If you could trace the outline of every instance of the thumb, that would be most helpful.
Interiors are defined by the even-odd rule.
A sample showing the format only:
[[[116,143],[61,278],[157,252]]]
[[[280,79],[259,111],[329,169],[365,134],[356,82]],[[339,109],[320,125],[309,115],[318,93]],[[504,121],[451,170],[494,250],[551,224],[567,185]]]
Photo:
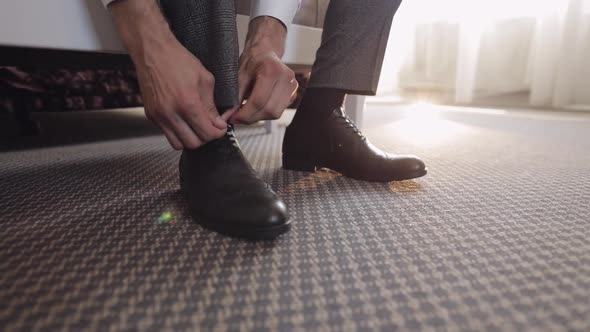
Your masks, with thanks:
[[[225,121],[226,122],[239,110],[239,106],[235,106],[235,107],[228,109],[221,115],[221,119]]]
[[[210,118],[212,123],[216,128],[221,129],[225,129],[227,126],[227,121],[223,119],[219,113],[217,109],[214,105],[208,108],[209,118]]]

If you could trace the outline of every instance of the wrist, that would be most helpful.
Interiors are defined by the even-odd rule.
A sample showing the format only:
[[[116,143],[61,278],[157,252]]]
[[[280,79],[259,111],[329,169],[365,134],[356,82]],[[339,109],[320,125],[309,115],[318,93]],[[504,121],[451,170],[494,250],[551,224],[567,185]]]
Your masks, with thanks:
[[[283,23],[274,17],[266,16],[261,16],[253,19],[250,23],[246,41],[246,48],[253,49],[263,49],[267,50],[269,49],[273,51],[280,57],[283,55],[287,31]]]
[[[108,6],[121,39],[129,54],[136,65],[141,64],[142,60],[148,55],[159,50],[166,49],[173,43],[176,42],[176,38],[170,29],[158,6],[155,1],[135,0],[125,0],[121,1],[115,1]]]

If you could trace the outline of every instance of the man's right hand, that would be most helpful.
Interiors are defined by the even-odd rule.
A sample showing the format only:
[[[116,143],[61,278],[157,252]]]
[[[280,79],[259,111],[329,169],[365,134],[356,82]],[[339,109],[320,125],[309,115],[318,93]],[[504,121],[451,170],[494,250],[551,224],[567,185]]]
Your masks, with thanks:
[[[142,62],[136,64],[138,78],[143,98],[146,116],[161,128],[172,146],[177,150],[182,148],[193,149],[224,135],[227,127],[226,121],[221,118],[215,106],[213,98],[214,78],[195,57],[177,42],[171,45],[165,50],[161,50],[144,57]]]
[[[194,149],[212,140],[222,137],[227,129],[227,120],[234,112],[225,112],[223,118],[219,114],[214,103],[214,77],[201,63],[198,59],[179,43],[170,30],[155,1],[151,0],[123,0],[110,3],[109,7],[120,35],[135,65],[144,104],[146,116],[161,128],[172,147],[176,149]]]

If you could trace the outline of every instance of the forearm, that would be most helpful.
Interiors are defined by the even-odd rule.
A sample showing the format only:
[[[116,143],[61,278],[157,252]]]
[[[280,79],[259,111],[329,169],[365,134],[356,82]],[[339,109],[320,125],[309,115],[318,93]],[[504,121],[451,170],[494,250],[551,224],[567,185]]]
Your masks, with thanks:
[[[253,19],[250,23],[246,41],[246,49],[272,49],[280,58],[284,54],[284,50],[287,31],[284,25],[278,20],[272,17],[263,16]]]
[[[172,43],[177,42],[165,19],[162,14],[158,5],[155,0],[120,0],[112,3],[108,6],[122,41],[135,64],[139,65],[147,62],[151,54],[160,50],[164,50]]]

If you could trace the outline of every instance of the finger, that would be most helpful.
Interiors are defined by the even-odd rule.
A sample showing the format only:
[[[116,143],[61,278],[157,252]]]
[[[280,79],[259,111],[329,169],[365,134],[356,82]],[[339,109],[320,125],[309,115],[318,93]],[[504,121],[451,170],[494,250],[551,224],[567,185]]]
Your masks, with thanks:
[[[208,107],[208,111],[207,112],[209,116],[209,118],[211,122],[216,128],[221,129],[226,129],[227,127],[227,121],[222,118],[217,109],[211,101],[211,106]]]
[[[238,75],[239,96],[239,100],[240,104],[242,104],[244,100],[244,99],[248,97],[249,88],[251,88],[252,82],[251,76],[247,74],[247,72],[241,70]]]
[[[255,114],[254,119],[256,121],[272,119],[278,119],[282,115],[284,111],[291,103],[292,96],[297,87],[287,79],[284,79],[279,82],[275,88],[263,111]]]
[[[284,88],[281,90],[280,97],[281,98],[277,98],[275,109],[279,112],[279,115],[283,113],[285,109],[291,105],[297,96],[298,82],[294,79],[285,82]]]
[[[242,107],[229,121],[233,123],[243,123],[250,124],[256,122],[260,116],[254,116],[256,114],[264,109],[274,90],[277,82],[276,78],[266,77],[268,78],[263,78],[254,82],[254,86],[251,94],[244,105]]]
[[[289,85],[290,84],[292,90],[291,95],[289,102],[289,105],[286,106],[288,106],[292,104],[295,100],[297,98],[297,94],[299,89],[299,84],[295,77],[290,81]]]
[[[207,122],[211,123],[216,129],[225,130],[227,127],[227,122],[222,119],[215,105],[214,99],[215,79],[214,75],[207,71],[204,72],[201,77],[199,92],[200,102],[196,104],[185,104],[184,110],[185,120],[190,120],[188,121],[192,128],[196,130],[198,134],[207,129]],[[208,122],[203,119],[199,119],[199,114],[203,114],[203,111],[208,117]],[[201,125],[199,128],[195,128],[194,123],[196,121]]]
[[[144,109],[144,113],[147,119],[153,123],[156,124],[156,122],[154,118],[151,114],[151,113],[146,110],[148,109]]]
[[[182,143],[183,147],[186,149],[195,149],[204,143],[191,127],[186,123],[184,119],[177,114],[173,114],[170,118],[170,126],[172,130],[176,136]]]
[[[146,110],[145,114],[151,121],[161,129],[168,141],[171,146],[176,150],[180,150],[184,147],[182,143],[171,128],[171,120],[170,122],[164,112],[149,112]]]
[[[263,112],[258,112],[256,113],[248,116],[248,118],[246,119],[238,117],[233,117],[235,118],[230,119],[230,123],[235,124],[239,124],[248,125],[253,124],[259,121],[266,120],[274,119],[274,117],[271,118],[269,115]]]
[[[183,146],[181,142],[176,136],[173,131],[166,127],[161,127],[162,130],[170,145],[176,150],[180,150],[184,147]]]
[[[222,119],[227,122],[239,109],[239,106],[235,106],[234,108],[229,109],[224,112],[221,116]]]
[[[226,125],[219,129],[214,123],[211,117],[220,115],[213,115],[209,110],[205,113],[192,111],[193,112],[186,112],[182,115],[182,119],[188,124],[192,131],[198,136],[202,143],[202,144],[218,138],[224,135],[226,131],[227,127],[227,123],[223,121]],[[215,110],[216,113],[216,108],[211,108]]]

